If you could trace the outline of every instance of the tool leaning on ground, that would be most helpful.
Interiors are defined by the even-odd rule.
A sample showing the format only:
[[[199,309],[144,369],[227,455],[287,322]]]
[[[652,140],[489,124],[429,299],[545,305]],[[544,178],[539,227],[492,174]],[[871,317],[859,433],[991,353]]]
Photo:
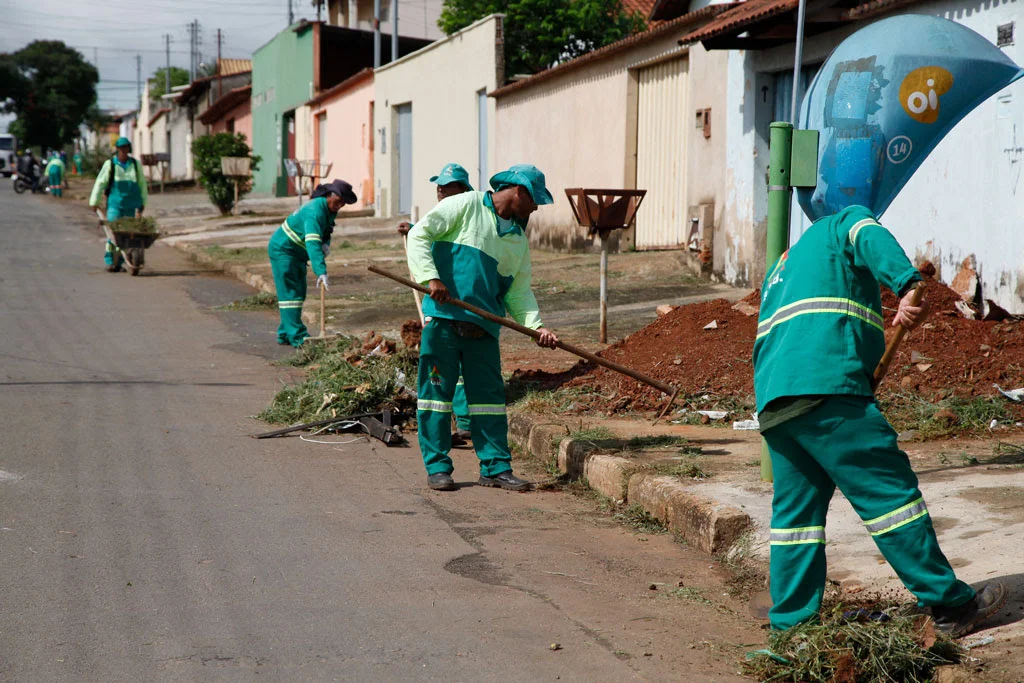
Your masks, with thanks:
[[[654,423],[660,421],[670,410],[680,390],[672,385],[661,382],[629,368],[607,360],[574,345],[559,341],[556,347],[596,364],[632,378],[659,390],[671,397]],[[471,304],[453,298],[446,303],[475,314],[487,320],[524,334],[536,340],[541,336],[538,332],[506,318],[494,315]],[[371,265],[368,270],[373,273],[387,278],[428,295],[430,290],[423,285]]]

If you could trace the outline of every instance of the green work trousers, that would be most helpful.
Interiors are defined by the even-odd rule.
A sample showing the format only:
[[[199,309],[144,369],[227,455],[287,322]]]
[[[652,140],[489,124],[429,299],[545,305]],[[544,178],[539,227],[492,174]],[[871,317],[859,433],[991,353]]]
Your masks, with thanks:
[[[299,347],[309,335],[306,327],[301,318],[302,310],[307,291],[307,252],[293,244],[278,230],[268,243],[268,252],[277,294],[280,322],[277,332],[278,343]]]
[[[508,444],[508,427],[498,339],[488,334],[476,339],[459,336],[450,320],[435,318],[427,323],[422,334],[418,378],[418,431],[420,447],[428,475],[453,472],[453,465],[450,458],[452,406],[461,369],[465,369],[464,382],[473,445],[480,462],[480,476],[491,477],[511,470],[511,456]]]
[[[463,431],[471,431],[471,420],[470,420],[463,376],[460,374],[453,399],[453,411],[455,418],[457,429]]]
[[[958,579],[941,550],[908,456],[897,447],[896,434],[870,397],[832,396],[817,408],[762,433],[770,451],[775,481],[770,538],[770,588],[773,604],[769,613],[772,629],[787,629],[818,616],[826,580],[825,523],[829,503],[837,486],[851,503],[886,560],[922,606],[957,606],[973,598],[974,590]]]

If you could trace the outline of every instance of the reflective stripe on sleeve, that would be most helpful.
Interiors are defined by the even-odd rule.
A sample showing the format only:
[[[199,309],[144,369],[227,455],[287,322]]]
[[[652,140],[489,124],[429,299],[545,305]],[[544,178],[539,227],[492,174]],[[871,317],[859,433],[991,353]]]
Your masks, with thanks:
[[[290,227],[287,223],[287,221],[282,223],[281,227],[284,232],[289,239],[298,246],[303,247],[304,243],[294,231]]]
[[[809,544],[826,544],[824,525],[807,527],[784,529],[770,529],[770,545],[775,546],[779,546]]]
[[[863,219],[854,225],[849,232],[849,239],[851,244],[855,245],[858,234],[862,228],[872,225],[878,227],[882,227],[876,220],[868,218],[870,219]]]
[[[864,522],[865,526],[872,536],[883,535],[929,514],[923,498],[918,499],[891,512],[881,516]]]

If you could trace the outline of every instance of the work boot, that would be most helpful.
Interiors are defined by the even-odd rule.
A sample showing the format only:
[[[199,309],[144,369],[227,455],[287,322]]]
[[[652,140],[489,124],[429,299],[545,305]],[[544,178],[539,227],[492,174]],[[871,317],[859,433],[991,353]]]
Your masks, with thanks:
[[[452,432],[452,447],[463,447],[469,445],[471,442],[471,432],[468,430],[457,429]]]
[[[456,485],[450,474],[442,472],[428,475],[428,487],[433,490],[448,491],[456,489]]]
[[[970,600],[965,604],[955,607],[933,606],[931,610],[936,629],[954,638],[958,638],[967,634],[974,630],[977,625],[998,613],[1007,601],[1009,593],[1004,583],[994,581],[987,584]]]
[[[518,478],[510,471],[506,471],[492,477],[481,476],[477,484],[487,487],[499,487],[507,490],[516,491],[528,491],[532,486],[531,482]]]
[[[106,272],[108,272],[112,273],[117,271],[117,267],[115,265],[109,264],[111,265],[106,265],[105,268]]]

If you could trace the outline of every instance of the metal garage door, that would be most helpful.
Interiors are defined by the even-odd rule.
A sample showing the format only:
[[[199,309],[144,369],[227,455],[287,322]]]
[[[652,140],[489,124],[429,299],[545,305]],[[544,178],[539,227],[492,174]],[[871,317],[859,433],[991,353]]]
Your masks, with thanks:
[[[687,236],[686,155],[687,134],[691,120],[687,104],[688,61],[685,57],[660,63],[639,71],[637,135],[637,169],[636,188],[648,190],[637,216],[636,223],[636,249],[657,249],[684,247]]]

